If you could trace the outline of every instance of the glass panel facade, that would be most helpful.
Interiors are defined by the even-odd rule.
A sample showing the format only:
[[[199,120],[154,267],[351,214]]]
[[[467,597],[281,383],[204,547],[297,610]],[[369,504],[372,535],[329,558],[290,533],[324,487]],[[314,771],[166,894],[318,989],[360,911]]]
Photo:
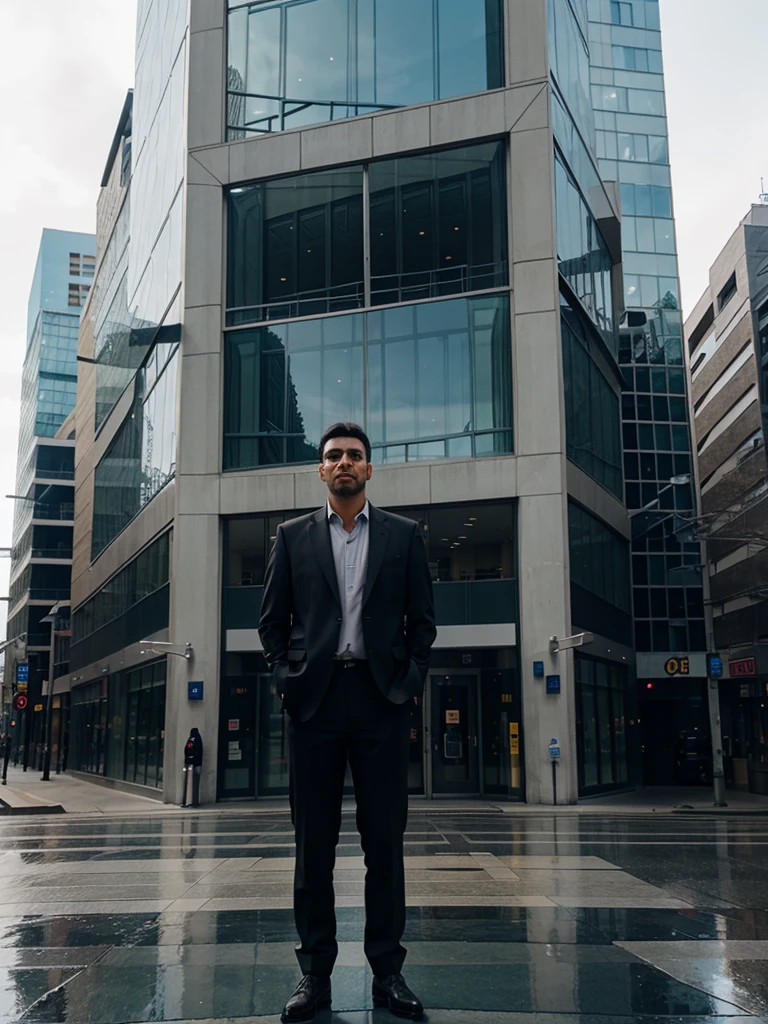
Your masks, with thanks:
[[[232,189],[229,194],[228,327],[363,308],[368,289],[372,306],[500,287],[508,285],[505,144],[494,142],[343,169],[271,180]],[[369,243],[365,252],[363,194],[366,174],[369,178]],[[365,267],[370,266],[370,281],[365,281]]]
[[[569,502],[569,537],[572,619],[573,624],[626,644],[632,645],[630,575],[628,542],[580,506]]]
[[[587,39],[586,13],[581,0],[550,0],[547,6],[549,24],[548,29],[551,70],[556,89],[574,121],[589,144],[594,148],[594,120],[590,99],[589,54]]]
[[[591,356],[589,338],[579,315],[561,296],[561,327],[564,369],[567,455],[618,497],[622,498],[622,465],[620,404],[618,396]]]
[[[679,528],[693,506],[689,486],[668,487],[670,477],[691,473],[691,455],[682,349],[682,331],[668,151],[658,3],[636,2],[630,4],[589,4],[592,98],[598,134],[599,169],[605,178],[619,181],[621,191],[625,302],[628,310],[619,333],[619,358],[625,383],[622,405],[627,508],[638,510],[658,496],[662,513],[635,517],[632,547],[636,648],[642,651],[690,651],[706,649],[701,586],[692,586],[689,567],[701,561],[697,543],[686,540]]]
[[[170,555],[171,533],[167,532],[147,547],[108,581],[88,600],[72,612],[72,650],[76,651],[77,646],[97,632],[124,616],[135,606],[151,595],[167,586],[170,576]],[[137,636],[126,642],[131,642],[142,638]],[[162,624],[155,627],[152,632],[162,628]],[[114,646],[123,647],[125,642]]]
[[[628,671],[625,666],[597,660],[576,652],[574,660],[576,686],[577,736],[579,760],[579,794],[620,787],[628,782],[628,750],[625,718],[627,701]]]
[[[384,109],[499,88],[504,84],[503,62],[502,0],[310,0],[254,0],[244,3],[230,3],[227,90],[228,137],[232,139],[348,117]]]
[[[507,284],[505,154],[504,143],[498,142],[370,164],[371,224],[371,301],[374,306],[455,293],[499,287]]]
[[[611,285],[612,262],[609,250],[585,201],[573,177],[567,169],[559,153],[555,155],[556,226],[558,263],[560,273],[582,305],[589,317],[604,334],[606,342],[613,352],[615,348],[614,318]]]
[[[143,507],[175,475],[176,443],[175,431],[178,366],[178,345],[164,343],[156,345],[141,372],[136,375],[133,406],[95,470],[92,546],[91,557],[95,558]]]
[[[339,311],[364,305],[363,258],[363,168],[356,167],[266,181],[229,191],[228,323],[232,325]]]
[[[379,461],[406,461],[511,452],[511,334],[508,296],[500,295],[405,306],[376,312],[318,319],[230,333],[226,339],[225,430],[224,469],[315,461],[321,432],[329,422],[351,420],[365,424]]]

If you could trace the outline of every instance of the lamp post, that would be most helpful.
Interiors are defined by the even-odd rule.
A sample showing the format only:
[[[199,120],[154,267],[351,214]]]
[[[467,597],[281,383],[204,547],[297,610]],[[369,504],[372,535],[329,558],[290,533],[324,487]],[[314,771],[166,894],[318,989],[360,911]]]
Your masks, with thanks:
[[[53,694],[53,682],[57,617],[61,602],[57,602],[47,615],[39,621],[50,623],[51,631],[49,653],[48,687],[44,728],[43,767],[42,781],[50,781],[51,740]]]

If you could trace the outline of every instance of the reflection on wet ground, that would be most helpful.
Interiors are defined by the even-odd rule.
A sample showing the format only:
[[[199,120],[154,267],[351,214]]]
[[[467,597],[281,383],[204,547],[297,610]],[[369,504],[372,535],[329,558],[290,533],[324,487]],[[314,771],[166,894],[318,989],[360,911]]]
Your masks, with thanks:
[[[428,1006],[428,1020],[448,1024],[558,1024],[628,1022],[768,1021],[768,818],[514,815],[446,811],[437,807],[412,813],[406,844],[408,981]],[[0,1024],[130,1024],[147,1021],[273,1023],[298,976],[291,902],[293,841],[286,813],[220,812],[195,817],[183,812],[137,819],[4,819],[0,830]],[[345,815],[336,873],[340,952],[333,980],[334,1010],[317,1017],[318,1024],[381,1024],[394,1018],[370,1005],[370,974],[362,954],[364,866],[351,815]]]

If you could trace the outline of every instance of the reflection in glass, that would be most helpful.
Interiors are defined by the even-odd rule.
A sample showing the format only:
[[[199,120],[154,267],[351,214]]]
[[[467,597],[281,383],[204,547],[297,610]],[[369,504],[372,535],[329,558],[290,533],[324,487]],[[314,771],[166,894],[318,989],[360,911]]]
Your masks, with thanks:
[[[256,1],[229,14],[228,135],[231,139],[363,114],[373,111],[499,88],[503,85],[502,0],[349,0],[279,0],[269,5]]]
[[[178,345],[171,347],[172,354],[159,375],[157,363],[151,360],[147,368],[136,376],[133,406],[95,469],[92,546],[92,558],[96,557],[140,510],[175,474],[176,444],[175,430]],[[147,395],[147,376],[155,383]],[[168,349],[159,350],[164,355]]]
[[[604,338],[612,351],[616,351],[611,284],[611,255],[594,218],[579,191],[575,181],[566,168],[560,157],[556,154],[555,170],[556,198],[556,227],[559,270],[593,321],[604,333]]]
[[[363,168],[355,167],[273,180],[231,190],[229,196],[228,325],[267,320],[310,315],[360,307],[363,303]]]
[[[371,221],[371,302],[378,305],[507,285],[506,220],[504,143],[498,142],[373,163],[370,167]]]
[[[622,447],[620,427],[621,421],[617,394],[596,364],[590,353],[588,337],[577,312],[561,296],[561,325],[565,398],[567,456],[583,468],[618,497],[622,497]],[[625,394],[623,398],[632,400],[632,396]]]
[[[330,421],[365,421],[373,445],[382,461],[444,458],[452,454],[494,454],[511,452],[511,338],[508,297],[502,295],[412,305],[368,313],[308,320],[230,333],[227,337],[225,401],[225,469],[314,461],[321,432]]]

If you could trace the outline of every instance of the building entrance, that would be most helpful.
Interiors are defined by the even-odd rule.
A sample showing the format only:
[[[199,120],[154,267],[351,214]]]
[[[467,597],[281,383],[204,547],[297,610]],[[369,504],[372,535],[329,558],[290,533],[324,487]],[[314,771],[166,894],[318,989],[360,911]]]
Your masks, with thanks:
[[[410,702],[409,793],[428,797],[488,795],[516,799],[523,799],[523,745],[520,690],[514,649],[478,651],[437,650],[433,654],[433,664],[422,696]],[[281,707],[281,699],[261,654],[228,655],[228,666],[236,670],[222,678],[218,754],[218,789],[219,799],[285,797],[289,789],[288,719]],[[350,795],[352,780],[348,772],[345,789]]]
[[[478,674],[434,673],[429,676],[428,705],[428,718],[430,722],[430,738],[427,754],[431,764],[431,795],[466,794],[479,794],[478,697]]]

